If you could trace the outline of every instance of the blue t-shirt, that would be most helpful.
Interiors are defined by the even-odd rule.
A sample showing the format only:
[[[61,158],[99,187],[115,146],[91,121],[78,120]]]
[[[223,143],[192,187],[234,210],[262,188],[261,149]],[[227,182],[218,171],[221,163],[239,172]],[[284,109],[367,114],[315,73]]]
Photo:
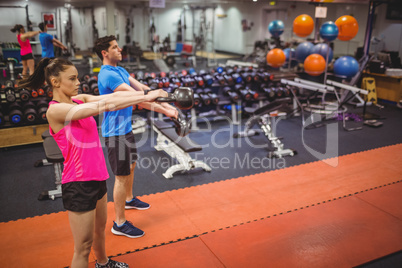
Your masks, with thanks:
[[[42,48],[42,57],[45,57],[54,58],[54,48],[52,40],[53,40],[53,36],[47,33],[44,32],[39,34],[39,37]]]
[[[117,136],[124,135],[132,131],[132,106],[115,111],[104,112],[104,117],[102,123],[102,136],[104,137]],[[119,86],[124,83],[130,85],[129,78],[129,73],[123,68],[119,66],[116,67],[108,65],[102,65],[100,71],[98,75],[98,88],[101,95],[113,93],[115,89]]]

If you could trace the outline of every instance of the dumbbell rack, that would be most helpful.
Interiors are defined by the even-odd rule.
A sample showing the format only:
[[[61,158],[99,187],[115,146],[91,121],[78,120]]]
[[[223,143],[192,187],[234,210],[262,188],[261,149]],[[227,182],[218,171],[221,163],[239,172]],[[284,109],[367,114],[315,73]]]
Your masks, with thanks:
[[[47,109],[48,98],[45,91],[41,92],[42,96],[37,96],[33,97],[21,95],[19,90],[12,89],[12,94],[7,95],[5,90],[0,90],[0,111],[2,115],[0,127],[0,148],[8,147],[12,146],[23,145],[42,142],[41,133],[42,133],[49,128],[46,120],[39,119],[39,110]],[[32,121],[24,121],[23,116],[23,108],[28,106],[28,102],[31,107],[30,107],[34,113],[38,113],[36,118],[34,117]],[[14,106],[19,107],[15,109],[21,111],[20,116],[20,121],[16,122],[11,122],[10,113],[11,112],[10,107]],[[40,107],[37,105],[41,103]]]

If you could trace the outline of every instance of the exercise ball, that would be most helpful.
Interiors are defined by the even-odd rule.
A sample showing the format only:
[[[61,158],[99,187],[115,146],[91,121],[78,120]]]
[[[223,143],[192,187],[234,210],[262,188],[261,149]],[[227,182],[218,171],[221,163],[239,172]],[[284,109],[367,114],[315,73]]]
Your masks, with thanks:
[[[295,53],[295,49],[293,48],[287,48],[283,50],[284,53],[286,58],[284,67],[288,67],[289,61],[289,59],[291,63],[290,66],[292,67],[296,66],[298,62],[296,59]]]
[[[301,43],[296,47],[295,54],[296,59],[300,62],[304,62],[307,56],[311,54],[311,51],[314,46],[313,43],[309,42],[304,42],[302,43]]]
[[[311,50],[311,54],[319,54],[324,57],[325,60],[328,51],[329,49],[328,62],[331,62],[333,58],[333,52],[331,48],[331,47],[327,46],[329,45],[325,43],[319,43],[321,44],[316,44]]]
[[[272,67],[277,68],[281,66],[285,63],[286,58],[285,54],[282,50],[278,48],[274,48],[268,52],[266,58],[268,65],[270,65]]]
[[[339,40],[346,41],[350,40],[355,37],[358,31],[358,25],[357,20],[353,17],[348,15],[344,15],[339,18],[335,21],[336,26],[337,26],[339,31],[338,38]]]
[[[350,56],[342,56],[335,61],[334,66],[334,72],[336,75],[345,76],[349,78],[353,77],[359,70],[359,65],[356,59]]]
[[[314,28],[314,22],[312,18],[309,15],[303,14],[295,18],[293,22],[293,31],[297,36],[302,37],[306,37],[312,33]]]
[[[284,23],[280,20],[275,20],[271,22],[270,22],[268,26],[268,29],[272,36],[275,37],[279,37],[284,31]]]
[[[326,22],[321,25],[319,33],[320,33],[321,38],[325,41],[329,42],[335,40],[338,36],[339,32],[338,27],[334,22],[330,21]]]
[[[304,68],[305,72],[312,76],[316,76],[320,75],[325,71],[326,67],[326,63],[324,57],[319,54],[311,54],[305,59],[304,64]]]

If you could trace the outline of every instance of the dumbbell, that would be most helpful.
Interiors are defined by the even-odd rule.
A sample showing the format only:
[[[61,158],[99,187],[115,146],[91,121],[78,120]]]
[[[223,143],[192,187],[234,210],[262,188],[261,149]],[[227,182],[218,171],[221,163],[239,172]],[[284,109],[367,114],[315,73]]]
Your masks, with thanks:
[[[241,74],[241,75],[243,79],[246,83],[250,83],[253,79],[252,75],[248,72],[247,71],[243,71]]]
[[[259,95],[256,91],[251,89],[251,88],[246,86],[246,88],[245,88],[248,92],[250,95],[251,93],[252,99],[257,100],[259,96]]]
[[[23,114],[22,111],[21,106],[19,103],[15,102],[9,106],[9,122],[14,125],[18,125],[22,123]]]
[[[277,99],[278,98],[280,98],[284,97],[285,93],[283,89],[283,87],[274,87],[273,90],[275,91]]]
[[[42,87],[37,90],[38,96],[39,97],[40,96],[44,96],[45,95],[45,91]]]
[[[225,80],[221,74],[217,72],[217,73],[214,74],[214,77],[217,82],[218,82],[218,84],[222,86],[225,85]]]
[[[203,89],[200,88],[196,90],[196,92],[200,98],[203,104],[206,106],[210,105],[212,102],[212,101],[209,95],[205,93]]]
[[[170,84],[175,84],[180,87],[182,84],[178,78],[175,74],[171,74],[173,75],[170,75]]]
[[[205,84],[203,79],[202,77],[198,75],[194,75],[193,78],[196,84],[196,85],[201,87],[205,85],[203,84]]]
[[[194,106],[197,107],[201,104],[201,100],[200,96],[196,93],[194,93]]]
[[[34,103],[30,101],[24,103],[22,107],[24,121],[28,123],[29,124],[34,124],[38,117],[37,111],[35,109],[36,107]]]
[[[45,94],[48,99],[52,99],[53,97],[53,92],[51,88],[47,85],[44,85],[43,88],[45,92]]]
[[[12,103],[16,101],[16,97],[15,93],[14,88],[8,87],[7,86],[4,90],[5,95],[7,102]]]
[[[181,77],[182,85],[185,87],[194,87],[195,85],[195,81],[191,76],[187,75]]]
[[[260,76],[263,82],[269,82],[273,80],[273,75],[270,74],[264,71],[261,71],[260,74]]]
[[[202,77],[206,86],[211,86],[213,83],[213,78],[210,74],[206,73],[207,74],[202,75]]]
[[[153,86],[157,86],[154,89],[161,88],[163,88],[163,83],[161,79],[157,77],[151,82],[150,88],[153,89],[153,87]]]
[[[43,122],[47,122],[46,111],[47,113],[48,106],[48,102],[44,100],[40,100],[37,104],[37,108],[38,116],[39,121]]]
[[[168,86],[169,88],[170,83],[168,78],[167,77],[163,77],[159,80],[163,83],[163,87],[167,88]]]
[[[89,94],[91,93],[91,89],[87,83],[88,82],[82,81],[79,87],[79,90],[83,91],[81,92],[85,94]]]
[[[260,89],[265,95],[269,101],[273,101],[276,97],[276,92],[272,89],[273,87],[272,88],[272,83],[268,83],[270,84],[262,84],[260,88]]]
[[[31,97],[33,98],[37,98],[39,95],[37,91],[38,90],[32,89],[31,92]]]
[[[160,97],[156,99],[156,101],[161,102],[169,102],[173,103],[180,109],[184,110],[191,109],[194,105],[194,93],[192,89],[188,87],[179,87],[172,93],[168,93],[168,97]]]
[[[252,73],[251,71],[252,81],[255,83],[259,83],[263,80],[262,79],[260,75],[260,73],[253,71]]]
[[[216,72],[220,74],[222,74],[224,72],[224,68],[222,67],[217,67]]]
[[[225,88],[224,86],[222,90],[225,95],[230,97],[230,98],[232,102],[236,102],[239,101],[240,97],[231,87],[226,86]]]
[[[4,88],[4,94],[7,102],[12,103],[16,101],[16,96],[14,88],[14,84],[13,81],[9,80],[7,80],[2,88]]]
[[[209,88],[205,88],[204,91],[205,95],[206,93],[210,98],[212,102],[212,104],[217,105],[219,102],[219,97],[212,91],[213,90]]]
[[[244,101],[250,101],[252,98],[252,94],[241,85],[240,84],[236,84],[234,90],[235,88],[235,90],[241,97]]]
[[[281,87],[281,88],[283,92],[283,97],[290,97],[291,95],[291,94],[290,90],[286,87]]]
[[[29,100],[31,95],[30,94],[28,90],[24,88],[19,91],[20,99],[25,102],[26,101],[28,101]]]
[[[243,78],[242,77],[239,73],[233,72],[232,75],[232,77],[235,83],[238,84],[242,83],[243,82]]]
[[[223,74],[224,79],[225,79],[227,84],[230,86],[234,84],[234,80],[232,76],[228,74]]]

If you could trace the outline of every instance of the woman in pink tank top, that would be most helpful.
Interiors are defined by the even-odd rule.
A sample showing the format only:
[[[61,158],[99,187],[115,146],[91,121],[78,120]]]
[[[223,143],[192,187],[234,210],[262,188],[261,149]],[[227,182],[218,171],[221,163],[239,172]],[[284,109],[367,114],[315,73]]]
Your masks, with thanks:
[[[24,26],[20,24],[16,24],[11,30],[13,32],[17,32],[17,39],[21,49],[20,54],[21,52],[21,59],[23,67],[22,74],[23,77],[26,77],[27,73],[27,69],[29,69],[29,75],[33,75],[32,74],[34,70],[34,60],[32,52],[32,50],[29,39],[42,32],[40,31],[33,31],[25,32]]]
[[[88,267],[88,259],[92,245],[97,260],[96,267],[129,267],[124,263],[119,263],[108,258],[105,249],[105,229],[107,217],[107,205],[106,182],[108,174],[95,120],[93,116],[106,111],[121,109],[144,102],[151,102],[160,97],[167,97],[167,93],[163,89],[153,90],[148,93],[143,91],[118,91],[111,94],[98,96],[83,94],[77,95],[80,83],[77,70],[71,62],[62,58],[49,59],[44,57],[39,63],[33,74],[19,83],[20,88],[38,89],[46,81],[53,91],[53,99],[49,104],[47,115],[51,135],[53,136],[61,150],[64,158],[64,168],[62,176],[62,192],[63,204],[68,213],[70,225],[73,234],[74,246],[74,254],[72,260],[71,267]]]

